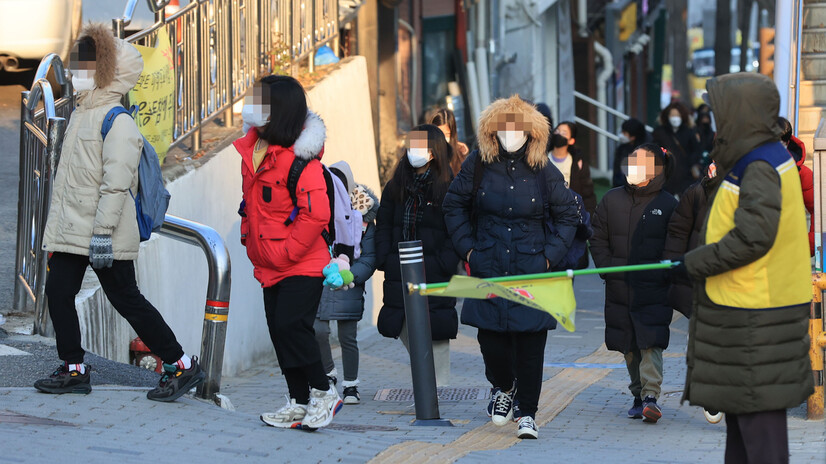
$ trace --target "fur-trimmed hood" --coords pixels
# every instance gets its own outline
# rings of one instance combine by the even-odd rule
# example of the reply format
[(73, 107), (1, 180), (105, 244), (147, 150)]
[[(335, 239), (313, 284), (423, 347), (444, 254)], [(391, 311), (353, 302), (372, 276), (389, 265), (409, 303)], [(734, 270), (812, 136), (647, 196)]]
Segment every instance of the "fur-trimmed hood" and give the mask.
[(96, 102), (103, 96), (120, 98), (136, 85), (144, 65), (141, 54), (134, 46), (123, 40), (114, 37), (111, 28), (102, 23), (89, 23), (81, 30), (80, 37), (89, 37), (94, 41), (96, 50), (95, 89), (89, 92), (89, 99)]
[(293, 149), (295, 156), (301, 159), (308, 160), (318, 157), (320, 160), (323, 155), (324, 144), (326, 140), (326, 127), (322, 119), (314, 112), (308, 110), (303, 130), (294, 144)]
[(478, 142), (480, 154), (484, 163), (489, 164), (497, 160), (500, 153), (500, 144), (497, 137), (497, 125), (500, 116), (507, 114), (521, 114), (524, 122), (530, 124), (530, 129), (525, 156), (527, 164), (534, 170), (543, 168), (548, 162), (546, 150), (550, 129), (544, 116), (532, 105), (524, 101), (516, 94), (506, 99), (499, 99), (490, 104), (483, 112), (480, 117)]

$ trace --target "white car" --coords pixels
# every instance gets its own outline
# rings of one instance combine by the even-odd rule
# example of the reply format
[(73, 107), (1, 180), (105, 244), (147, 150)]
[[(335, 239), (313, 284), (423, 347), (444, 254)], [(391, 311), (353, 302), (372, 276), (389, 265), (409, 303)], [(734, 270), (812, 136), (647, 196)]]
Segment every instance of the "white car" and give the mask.
[(16, 72), (36, 69), (41, 59), (50, 53), (56, 53), (64, 59), (68, 58), (71, 47), (81, 27), (82, 11), (82, 0), (0, 0), (0, 71)]

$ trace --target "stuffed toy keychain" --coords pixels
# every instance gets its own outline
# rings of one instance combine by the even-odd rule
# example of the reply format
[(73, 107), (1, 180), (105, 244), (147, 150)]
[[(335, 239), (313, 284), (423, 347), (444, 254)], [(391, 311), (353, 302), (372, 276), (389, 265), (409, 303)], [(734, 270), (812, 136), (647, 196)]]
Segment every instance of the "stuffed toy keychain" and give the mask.
[(334, 290), (348, 290), (354, 287), (354, 277), (350, 269), (349, 256), (342, 254), (335, 258), (331, 259), (330, 263), (324, 267), (322, 272), (325, 278), (324, 285)]

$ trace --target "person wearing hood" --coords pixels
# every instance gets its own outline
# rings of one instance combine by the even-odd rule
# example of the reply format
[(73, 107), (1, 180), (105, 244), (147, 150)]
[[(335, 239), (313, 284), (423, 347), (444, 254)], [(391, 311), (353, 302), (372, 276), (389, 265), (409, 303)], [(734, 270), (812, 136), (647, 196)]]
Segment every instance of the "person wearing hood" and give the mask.
[[(241, 157), (242, 190), (243, 198), (239, 212), (241, 216), (241, 241), (254, 268), (254, 275), (263, 288), (264, 308), (271, 340), (289, 391), (288, 403), (275, 412), (263, 412), (259, 418), (267, 425), (283, 428), (316, 429), (330, 424), (342, 403), (335, 387), (327, 378), (313, 327), (323, 288), (323, 268), (330, 262), (330, 251), (323, 235), (329, 223), (331, 212), (322, 162), (327, 129), (320, 117), (308, 109), (304, 89), (298, 81), (289, 76), (270, 75), (254, 83), (245, 99), (242, 115), (249, 132), (232, 143)], [(306, 163), (298, 178), (294, 201), (287, 182), (296, 159)]]
[[(453, 177), (450, 167), (451, 149), (442, 131), (434, 125), (424, 124), (414, 127), (407, 135), (407, 152), (399, 159), (392, 177), (384, 187), (378, 212), (375, 238), (377, 269), (384, 271), (383, 304), (378, 317), (377, 326), (379, 333), (388, 338), (399, 338), (407, 349), (408, 339), (403, 297), (405, 290), (402, 280), (398, 246), (400, 242), (421, 240), (422, 244), (427, 283), (450, 280), (458, 266), (459, 260), (450, 239), (443, 212), (443, 200)], [(450, 375), (450, 340), (457, 338), (458, 322), (455, 298), (429, 296), (428, 303), (431, 325), (432, 346), (437, 386), (448, 386)]]
[(781, 138), (781, 142), (785, 146), (792, 156), (796, 163), (799, 174), (805, 207), (809, 214), (810, 218), (809, 236), (810, 256), (814, 256), (814, 187), (813, 172), (809, 167), (804, 164), (806, 159), (806, 151), (804, 143), (798, 138), (792, 135), (793, 129), (790, 122), (782, 117), (778, 117), (778, 124), (783, 131)]
[(365, 285), (376, 269), (375, 232), (375, 220), (379, 207), (379, 199), (369, 187), (355, 182), (349, 163), (341, 161), (330, 166), (329, 170), (340, 178), (349, 192), (353, 209), (361, 213), (363, 222), (360, 246), (360, 255), (351, 265), (350, 270), (353, 274), (354, 287), (346, 291), (335, 291), (325, 286), (323, 291), (314, 327), (315, 333), (325, 370), (335, 386), (337, 382), (337, 374), (329, 340), (330, 332), (330, 321), (336, 321), (338, 337), (342, 353), (343, 381), (343, 400), (345, 404), (357, 404), (361, 401), (358, 389), (359, 349), (357, 339), (357, 326), (363, 315), (365, 300)]
[(727, 432), (725, 459), (727, 463), (789, 463), (786, 409), (799, 406), (813, 391), (808, 332), (811, 295), (811, 271), (806, 242), (805, 213), (799, 175), (794, 160), (780, 142), (782, 131), (777, 122), (780, 99), (777, 88), (771, 78), (755, 73), (738, 73), (714, 77), (707, 82), (707, 98), (715, 116), (717, 135), (712, 155), (719, 173), (713, 180), (714, 192), (697, 248), (687, 253), (674, 273), (687, 275), (694, 281), (694, 298), (686, 359), (687, 371), (683, 401), (726, 414)]
[(51, 254), (45, 291), (54, 328), (59, 358), (64, 361), (50, 377), (36, 381), (33, 387), (45, 393), (89, 393), (91, 388), (89, 367), (85, 365), (75, 298), (80, 289), (87, 267), (91, 264), (107, 297), (114, 307), (129, 323), (145, 344), (163, 360), (163, 371), (158, 387), (146, 393), (149, 400), (173, 401), (203, 381), (205, 376), (196, 359), (185, 354), (175, 335), (156, 308), (142, 296), (136, 282), (134, 263), (138, 256), (140, 240), (135, 202), (130, 194), (138, 189), (138, 171), (144, 140), (133, 119), (125, 116), (115, 118), (104, 141), (101, 134), (102, 123), (109, 111), (118, 106), (126, 93), (135, 86), (143, 69), (143, 61), (138, 50), (125, 41), (114, 38), (110, 28), (103, 24), (90, 24), (85, 26), (72, 50), (69, 66), (78, 102), (65, 133), (62, 152), (56, 172), (50, 206), (41, 248)]
[[(593, 218), (594, 235), (590, 242), (590, 248), (596, 267), (604, 267), (656, 263), (662, 259), (668, 224), (677, 203), (674, 196), (663, 190), (672, 169), (671, 154), (656, 144), (642, 144), (629, 156), (623, 168), (628, 184), (610, 190), (602, 199)], [(660, 396), (663, 377), (662, 352), (668, 347), (672, 309), (667, 303), (669, 284), (668, 274), (660, 271), (644, 271), (625, 274), (617, 273), (602, 276), (605, 280), (605, 342), (608, 349), (623, 353), (631, 381), (629, 388), (634, 398), (632, 407), (628, 411), (629, 417), (655, 423), (662, 417), (662, 411), (657, 402)]]
[(645, 124), (636, 118), (630, 118), (621, 124), (620, 143), (615, 150), (614, 157), (613, 166), (612, 187), (621, 187), (627, 184), (625, 175), (622, 169), (623, 164), (627, 163), (626, 158), (633, 152), (637, 146), (651, 142), (651, 135), (647, 132)]
[[(530, 104), (515, 95), (507, 99), (496, 100), (481, 114), (479, 126), (479, 149), (471, 152), (451, 185), (444, 202), (445, 221), (456, 251), (468, 262), (471, 275), (483, 278), (539, 273), (558, 269), (573, 242), (579, 220), (577, 205), (562, 176), (549, 160), (546, 151), (549, 129), (546, 119)], [(518, 421), (517, 437), (536, 438), (538, 433), (535, 421), (541, 387), (547, 331), (556, 328), (556, 321), (547, 313), (499, 298), (491, 299), (465, 299), (462, 311), (462, 322), (478, 329), (477, 337), (485, 366), (485, 374), (492, 387), (488, 412), (495, 426), (503, 426), (514, 418)]]
[(702, 166), (708, 166), (711, 162), (709, 155), (713, 148), (713, 143), (715, 134), (712, 125), (712, 116), (710, 107), (705, 103), (698, 106), (696, 110), (695, 129), (699, 143), (698, 150), (700, 154), (699, 161)]
[(696, 133), (693, 129), (688, 108), (682, 102), (674, 102), (667, 106), (660, 114), (660, 125), (653, 131), (653, 142), (666, 149), (673, 154), (675, 162), (673, 174), (664, 187), (666, 191), (675, 195), (679, 195), (700, 177), (699, 156), (700, 141)]

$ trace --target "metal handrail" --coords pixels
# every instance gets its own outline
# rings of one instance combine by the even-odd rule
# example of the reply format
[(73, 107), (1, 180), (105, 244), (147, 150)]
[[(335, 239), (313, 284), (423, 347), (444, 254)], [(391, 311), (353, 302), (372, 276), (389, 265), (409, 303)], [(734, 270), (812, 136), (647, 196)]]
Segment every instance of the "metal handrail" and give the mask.
[(200, 363), (206, 374), (206, 378), (196, 391), (197, 396), (206, 399), (214, 399), (220, 390), (228, 313), (231, 289), (231, 265), (229, 252), (224, 241), (218, 232), (207, 226), (167, 214), (159, 235), (200, 247), (205, 253), (209, 271), (202, 339)]
[(577, 116), (575, 118), (575, 122), (588, 128), (617, 142), (621, 141), (618, 136), (596, 125), (591, 123), (584, 119)]
[[(582, 93), (574, 90), (574, 96), (603, 110), (611, 114), (624, 120), (628, 120), (632, 118), (631, 117), (615, 109), (603, 104), (598, 101), (593, 99)], [(648, 125), (644, 125), (647, 132), (653, 132), (654, 128)]]

